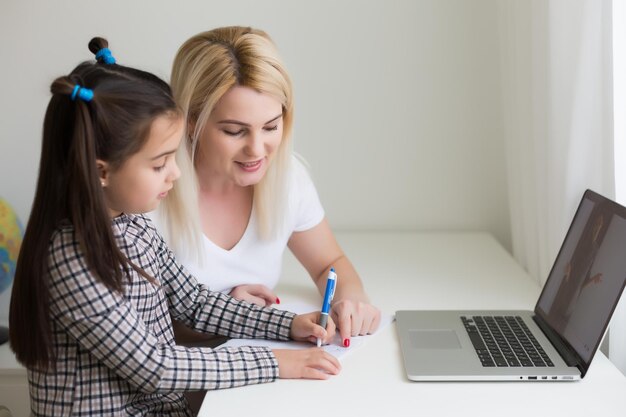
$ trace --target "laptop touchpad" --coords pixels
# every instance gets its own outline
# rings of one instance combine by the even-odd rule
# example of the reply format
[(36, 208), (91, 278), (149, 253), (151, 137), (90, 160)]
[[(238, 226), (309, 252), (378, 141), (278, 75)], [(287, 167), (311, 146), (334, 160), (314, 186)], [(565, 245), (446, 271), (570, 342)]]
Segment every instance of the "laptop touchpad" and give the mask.
[(409, 335), (412, 347), (418, 349), (459, 349), (461, 346), (455, 331), (445, 329), (447, 330), (410, 330)]

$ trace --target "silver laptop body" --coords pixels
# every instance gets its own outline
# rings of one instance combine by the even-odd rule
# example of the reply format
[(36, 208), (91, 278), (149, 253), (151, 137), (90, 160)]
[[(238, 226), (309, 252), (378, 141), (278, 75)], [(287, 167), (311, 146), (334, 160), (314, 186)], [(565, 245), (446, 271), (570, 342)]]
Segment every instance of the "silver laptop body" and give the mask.
[[(411, 381), (570, 381), (583, 379), (599, 346), (626, 283), (626, 208), (588, 189), (583, 197), (541, 294), (533, 311), (493, 311), (405, 310), (396, 312), (396, 323), (406, 374)], [(526, 338), (525, 333), (531, 333), (530, 341)], [(503, 331), (507, 335), (502, 342)]]

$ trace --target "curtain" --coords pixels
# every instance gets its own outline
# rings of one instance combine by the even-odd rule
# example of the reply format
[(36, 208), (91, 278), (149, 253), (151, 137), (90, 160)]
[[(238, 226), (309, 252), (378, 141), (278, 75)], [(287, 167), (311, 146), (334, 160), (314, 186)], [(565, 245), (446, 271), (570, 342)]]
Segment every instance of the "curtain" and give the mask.
[[(613, 75), (613, 92), (615, 155), (616, 187), (616, 200), (626, 207), (626, 2), (622, 0), (614, 0), (612, 9)], [(626, 375), (626, 297), (622, 295), (622, 299), (615, 312), (612, 320), (609, 341), (609, 356), (614, 364)]]
[[(503, 106), (513, 256), (541, 285), (545, 282), (584, 190), (590, 188), (610, 198), (615, 198), (615, 184), (613, 122), (611, 0), (509, 0), (498, 3), (499, 11)], [(626, 357), (625, 351), (609, 355)]]

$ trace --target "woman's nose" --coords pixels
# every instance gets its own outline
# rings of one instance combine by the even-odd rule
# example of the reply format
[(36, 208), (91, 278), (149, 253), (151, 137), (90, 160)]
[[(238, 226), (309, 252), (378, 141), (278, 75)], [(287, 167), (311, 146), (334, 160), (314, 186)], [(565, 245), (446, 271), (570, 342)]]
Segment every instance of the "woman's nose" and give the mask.
[(259, 133), (252, 133), (247, 137), (246, 145), (244, 151), (247, 155), (260, 157), (263, 153), (263, 141)]

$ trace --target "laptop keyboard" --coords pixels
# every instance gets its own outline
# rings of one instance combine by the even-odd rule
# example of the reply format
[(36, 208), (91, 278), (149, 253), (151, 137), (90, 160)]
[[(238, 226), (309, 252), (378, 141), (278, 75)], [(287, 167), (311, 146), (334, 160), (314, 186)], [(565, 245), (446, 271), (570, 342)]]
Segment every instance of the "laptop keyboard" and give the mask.
[(554, 365), (536, 339), (532, 334), (520, 316), (476, 316), (470, 317), (462, 316), (461, 319), (481, 362), (484, 367), (553, 367)]

